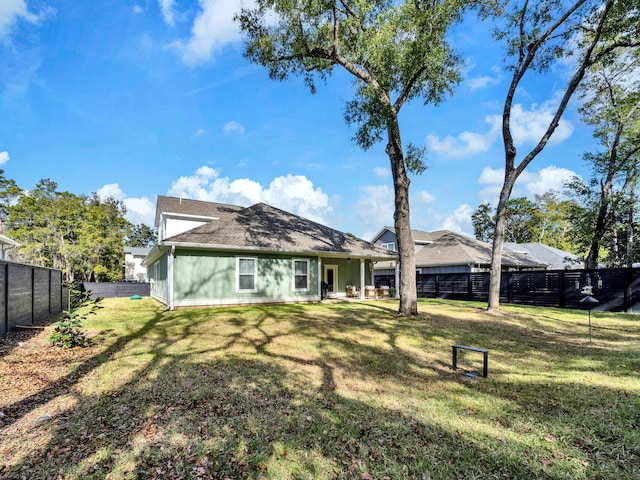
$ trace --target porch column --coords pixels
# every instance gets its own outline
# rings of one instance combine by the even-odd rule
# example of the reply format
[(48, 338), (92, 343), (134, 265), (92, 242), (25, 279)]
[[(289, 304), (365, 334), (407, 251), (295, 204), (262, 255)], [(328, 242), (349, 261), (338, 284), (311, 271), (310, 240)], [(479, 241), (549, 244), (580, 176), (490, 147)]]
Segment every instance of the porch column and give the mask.
[(395, 267), (395, 298), (400, 298), (400, 269), (399, 262), (396, 262)]
[(322, 274), (322, 257), (318, 257), (318, 282), (317, 286), (318, 290), (318, 296), (321, 302), (322, 298), (322, 283), (323, 279)]
[(365, 273), (365, 259), (361, 257), (360, 262), (360, 295), (359, 297), (362, 301), (365, 297), (365, 278), (366, 280)]

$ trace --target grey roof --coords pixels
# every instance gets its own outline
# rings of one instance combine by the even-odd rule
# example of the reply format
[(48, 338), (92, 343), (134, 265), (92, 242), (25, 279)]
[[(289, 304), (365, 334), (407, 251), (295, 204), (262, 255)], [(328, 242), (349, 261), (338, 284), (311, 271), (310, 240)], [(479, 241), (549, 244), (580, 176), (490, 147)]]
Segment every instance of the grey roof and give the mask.
[[(467, 236), (446, 230), (430, 232), (433, 243), (426, 245), (416, 253), (416, 267), (422, 267), (472, 264), (485, 265), (490, 265), (491, 259), (492, 245)], [(527, 256), (504, 250), (502, 258), (502, 266), (512, 267), (545, 268), (546, 264)]]
[(198, 217), (205, 219), (210, 218), (218, 218), (223, 219), (233, 215), (242, 210), (244, 207), (226, 204), (166, 196), (158, 196), (157, 199), (155, 226), (158, 227), (159, 223), (160, 213)]
[(214, 220), (195, 228), (166, 239), (160, 242), (165, 245), (227, 249), (235, 249), (282, 252), (309, 252), (340, 254), (347, 256), (392, 259), (397, 258), (397, 254), (381, 247), (353, 236), (265, 204), (261, 203), (245, 208), (227, 205), (218, 204), (209, 211), (221, 209), (225, 215), (224, 219)]
[(577, 255), (549, 246), (536, 242), (521, 243), (505, 242), (504, 247), (506, 252), (508, 250), (516, 253), (523, 254), (542, 262), (548, 265), (550, 269), (579, 269), (584, 268), (584, 259)]
[[(413, 230), (412, 228), (411, 232), (414, 243), (424, 244), (425, 243), (431, 243), (433, 240), (432, 233), (418, 230)], [(372, 240), (374, 242), (378, 240), (380, 236), (381, 237), (385, 230), (387, 230), (395, 234), (395, 228), (390, 226), (384, 226), (381, 230)]]
[(124, 253), (130, 253), (133, 255), (141, 256), (145, 256), (150, 252), (152, 248), (150, 247), (135, 247), (125, 246), (124, 249)]

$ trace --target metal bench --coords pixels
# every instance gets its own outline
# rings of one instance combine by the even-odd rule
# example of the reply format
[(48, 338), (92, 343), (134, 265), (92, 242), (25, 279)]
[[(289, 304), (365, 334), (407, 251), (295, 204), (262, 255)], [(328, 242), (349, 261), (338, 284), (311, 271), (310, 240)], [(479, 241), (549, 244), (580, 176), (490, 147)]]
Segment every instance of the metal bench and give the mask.
[(452, 369), (455, 370), (457, 369), (457, 353), (458, 349), (468, 350), (471, 351), (483, 353), (483, 377), (488, 377), (488, 356), (489, 350), (469, 346), (461, 345), (452, 345)]

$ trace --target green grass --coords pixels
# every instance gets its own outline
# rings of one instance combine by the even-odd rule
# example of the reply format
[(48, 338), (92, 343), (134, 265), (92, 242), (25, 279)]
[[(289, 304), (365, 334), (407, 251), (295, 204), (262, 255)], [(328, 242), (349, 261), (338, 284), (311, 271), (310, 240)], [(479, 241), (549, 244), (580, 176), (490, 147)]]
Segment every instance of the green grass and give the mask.
[[(85, 324), (92, 332), (101, 332), (91, 357), (75, 367), (75, 376), (46, 401), (59, 403), (51, 421), (30, 424), (17, 436), (8, 427), (0, 435), (0, 477), (13, 478), (76, 478), (385, 479), (489, 479), (640, 479), (640, 316), (592, 313), (593, 340), (590, 344), (586, 311), (503, 306), (501, 315), (488, 315), (481, 304), (466, 302), (420, 301), (420, 318), (398, 318), (394, 301), (201, 309), (168, 312), (152, 300), (113, 299)], [(454, 342), (490, 349), (488, 379), (469, 378), (451, 370), (451, 346)], [(481, 371), (482, 354), (463, 352), (458, 359), (462, 370)]]

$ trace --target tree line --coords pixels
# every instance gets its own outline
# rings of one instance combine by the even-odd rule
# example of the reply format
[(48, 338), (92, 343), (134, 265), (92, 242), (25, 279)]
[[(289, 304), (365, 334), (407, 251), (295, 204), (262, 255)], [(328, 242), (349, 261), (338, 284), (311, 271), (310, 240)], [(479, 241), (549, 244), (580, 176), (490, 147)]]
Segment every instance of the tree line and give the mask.
[(19, 247), (9, 250), (8, 256), (15, 261), (63, 270), (65, 281), (118, 281), (124, 278), (124, 246), (145, 247), (152, 245), (157, 240), (154, 229), (144, 224), (134, 225), (125, 218), (126, 209), (122, 201), (112, 198), (100, 199), (95, 193), (91, 195), (78, 195), (65, 191), (59, 191), (57, 183), (49, 179), (40, 180), (32, 190), (25, 190), (19, 187), (14, 180), (5, 178), (4, 171), (0, 169), (0, 232), (19, 243)]

